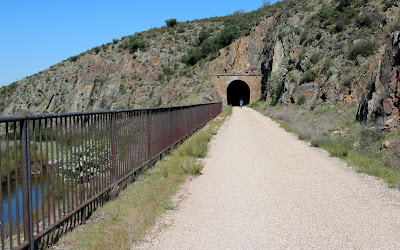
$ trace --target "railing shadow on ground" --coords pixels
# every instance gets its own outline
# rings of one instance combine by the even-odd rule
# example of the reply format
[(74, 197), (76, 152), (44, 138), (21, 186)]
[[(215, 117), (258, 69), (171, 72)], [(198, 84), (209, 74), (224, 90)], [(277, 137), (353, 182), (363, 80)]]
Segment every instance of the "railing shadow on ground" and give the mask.
[(213, 103), (195, 105), (141, 109), (53, 114), (46, 114), (12, 117), (0, 117), (0, 177), (2, 184), (0, 188), (0, 240), (2, 249), (43, 248), (55, 241), (65, 232), (86, 221), (93, 211), (118, 193), (118, 190), (135, 180), (139, 171), (151, 166), (166, 152), (184, 140), (211, 119), (221, 112), (222, 103)]

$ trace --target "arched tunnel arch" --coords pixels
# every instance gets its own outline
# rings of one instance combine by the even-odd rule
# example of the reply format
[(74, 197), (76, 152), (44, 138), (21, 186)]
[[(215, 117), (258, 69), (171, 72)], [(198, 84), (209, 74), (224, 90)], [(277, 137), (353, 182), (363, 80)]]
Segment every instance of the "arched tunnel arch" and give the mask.
[(243, 81), (239, 80), (234, 80), (236, 81), (231, 82), (228, 87), (227, 90), (227, 104), (230, 105), (235, 106), (239, 106), (239, 102), (241, 98), (242, 99), (244, 103), (244, 105), (246, 105), (250, 103), (250, 89), (248, 85)]

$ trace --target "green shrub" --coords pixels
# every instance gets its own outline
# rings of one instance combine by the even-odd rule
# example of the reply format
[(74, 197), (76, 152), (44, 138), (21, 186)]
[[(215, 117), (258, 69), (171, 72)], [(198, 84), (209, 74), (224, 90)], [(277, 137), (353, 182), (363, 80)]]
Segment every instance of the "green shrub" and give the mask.
[(218, 50), (219, 48), (218, 44), (214, 41), (216, 40), (212, 38), (209, 38), (204, 41), (203, 41), (201, 46), (200, 49), (201, 53), (201, 57), (203, 58), (207, 55), (213, 52)]
[(95, 47), (92, 49), (95, 54), (98, 54), (100, 52), (101, 48), (98, 46), (96, 47)]
[(273, 99), (272, 99), (269, 105), (272, 106), (276, 106), (277, 102), (277, 100)]
[(399, 31), (400, 31), (400, 22), (398, 21), (396, 22), (392, 22), (394, 23), (390, 24), (389, 29), (390, 32)]
[(382, 20), (382, 17), (380, 15), (376, 14), (365, 14), (357, 16), (356, 21), (357, 24), (362, 27), (368, 27), (370, 28), (378, 23)]
[(192, 48), (191, 50), (190, 48), (186, 55), (185, 54), (182, 58), (182, 62), (188, 65), (194, 65), (202, 58), (202, 54), (200, 49), (198, 48)]
[(299, 44), (303, 44), (306, 40), (308, 36), (308, 32), (306, 31), (305, 31), (301, 34)]
[(331, 59), (329, 58), (330, 59), (326, 60), (322, 67), (321, 72), (327, 74), (328, 72), (328, 71), (333, 64)]
[(359, 30), (359, 33), (358, 31), (355, 37), (355, 39), (364, 39), (368, 38), (371, 33), (367, 28), (363, 28)]
[(204, 31), (201, 31), (199, 35), (197, 41), (199, 46), (200, 45), (204, 42), (202, 41), (204, 41), (210, 37), (211, 36), (209, 32), (202, 30)]
[(306, 83), (315, 81), (315, 80), (319, 74), (319, 68), (314, 69), (310, 70), (309, 70), (305, 72), (302, 79), (302, 83)]
[(226, 46), (232, 43), (236, 38), (240, 36), (239, 30), (238, 30), (237, 26), (233, 25), (232, 25), (224, 28), (216, 38), (215, 41), (219, 44), (221, 48)]
[(255, 103), (251, 103), (250, 106), (252, 108), (261, 106), (260, 105), (260, 103), (258, 102), (253, 102)]
[(311, 141), (311, 145), (314, 147), (320, 147), (325, 145), (329, 143), (329, 139), (331, 139), (326, 136), (322, 135), (314, 135), (313, 137), (312, 135)]
[(351, 145), (349, 145), (346, 143), (339, 141), (332, 141), (327, 147), (327, 151), (333, 156), (341, 158), (347, 157), (351, 148)]
[(166, 76), (168, 81), (170, 80), (175, 73), (175, 69), (167, 66), (164, 66), (162, 70), (163, 72), (163, 74), (160, 74), (158, 77), (159, 80), (163, 80), (164, 78), (164, 76)]
[(312, 54), (310, 58), (310, 63), (311, 61), (312, 65), (314, 65), (319, 62), (319, 61), (321, 58), (321, 54), (317, 53), (313, 53), (315, 54)]
[[(168, 33), (172, 36), (175, 35), (175, 31), (172, 29), (168, 29)], [(171, 40), (170, 38), (169, 40)]]
[(276, 102), (280, 97), (282, 93), (284, 85), (283, 87), (283, 85), (285, 77), (287, 73), (287, 69), (285, 68), (281, 68), (271, 74), (269, 81), (268, 90), (272, 100)]
[[(127, 91), (124, 91), (125, 86), (122, 84), (120, 84), (119, 87), (119, 93), (121, 94), (123, 94)], [(122, 77), (121, 78), (122, 80)]]
[(340, 13), (340, 17), (341, 19), (345, 19), (347, 23), (348, 24), (352, 18), (356, 17), (358, 14), (359, 9), (358, 11), (356, 8), (350, 6), (342, 9), (339, 8), (338, 10)]
[(201, 170), (205, 167), (204, 166), (202, 163), (195, 159), (191, 158), (184, 161), (182, 163), (181, 167), (185, 174), (194, 175), (199, 175), (201, 174)]
[(330, 28), (330, 32), (333, 33), (338, 33), (344, 30), (347, 25), (350, 24), (352, 19), (357, 16), (358, 12), (357, 9), (346, 4), (347, 5), (341, 5), (340, 4), (338, 8), (333, 8), (327, 5), (323, 5), (318, 14), (319, 17), (324, 26), (328, 26), (332, 24), (335, 24), (335, 26)]
[(129, 49), (129, 53), (132, 54), (139, 50), (146, 50), (148, 46), (148, 44), (143, 38), (141, 35), (137, 34), (138, 35), (130, 36), (128, 39), (128, 41), (125, 41), (122, 45), (121, 43), (120, 48), (125, 49)]
[(322, 32), (318, 32), (315, 36), (315, 40), (320, 40), (322, 37), (323, 33)]
[(370, 15), (364, 14), (362, 15), (361, 15), (356, 18), (356, 22), (359, 26), (364, 27), (371, 27), (373, 22), (373, 21)]
[(356, 8), (360, 8), (361, 7), (369, 2), (369, 0), (356, 0), (354, 3), (354, 7)]
[(364, 57), (367, 57), (373, 54), (375, 50), (375, 43), (371, 41), (367, 40), (362, 40), (351, 46), (348, 53), (348, 59), (353, 60), (355, 60), (358, 54)]
[(119, 41), (119, 39), (112, 39), (112, 43), (115, 44), (117, 44)]
[(321, 22), (326, 26), (331, 24), (335, 22), (338, 18), (340, 14), (338, 10), (331, 8), (331, 7), (324, 4), (318, 13), (318, 16)]
[(177, 19), (169, 19), (165, 21), (166, 25), (169, 27), (174, 27), (177, 23)]
[(339, 7), (342, 8), (350, 6), (350, 5), (352, 1), (353, 0), (338, 0), (339, 4)]
[(167, 66), (164, 66), (163, 69), (163, 73), (166, 75), (173, 75), (175, 72), (176, 71), (172, 68)]
[(300, 35), (301, 34), (301, 30), (299, 26), (297, 26), (292, 30), (296, 33), (294, 34)]
[(297, 104), (299, 105), (303, 105), (306, 101), (306, 96), (302, 94), (302, 95), (299, 96), (297, 100)]
[(334, 33), (339, 33), (343, 31), (344, 29), (345, 31), (345, 22), (340, 20), (340, 21), (337, 22), (334, 28)]
[(314, 27), (315, 25), (315, 20), (317, 19), (317, 15), (313, 15), (306, 21), (306, 25), (309, 26)]
[[(199, 47), (191, 48), (187, 53), (187, 54), (182, 57), (182, 62), (188, 65), (194, 65), (202, 59), (209, 58), (207, 59), (211, 60), (216, 57), (216, 53), (220, 49), (232, 43), (236, 38), (240, 36), (240, 32), (236, 26), (228, 26), (223, 29), (216, 37), (209, 37), (203, 41)], [(205, 33), (202, 36), (202, 40), (206, 36)], [(195, 43), (198, 44), (198, 42)]]
[[(16, 172), (15, 165), (21, 166), (21, 149), (20, 151), (21, 146), (19, 142), (18, 141), (17, 147), (17, 151), (15, 152), (14, 148), (10, 142), (10, 145), (8, 154), (9, 160), (9, 170), (10, 179), (14, 181)], [(47, 158), (45, 154), (44, 155), (40, 154), (39, 150), (40, 149), (36, 148), (36, 153), (33, 147), (32, 145), (30, 148), (30, 156), (31, 154), (30, 160), (32, 168), (36, 165), (40, 170), (41, 168), (41, 160), (43, 163), (47, 161)], [(1, 163), (1, 183), (2, 185), (6, 183), (7, 181), (7, 162), (6, 160), (2, 160)], [(6, 159), (7, 155), (7, 151), (5, 146), (1, 150), (1, 159), (5, 159)], [(14, 161), (17, 160), (17, 162)], [(36, 163), (35, 161), (36, 158)]]
[(72, 62), (76, 62), (79, 58), (79, 55), (75, 55), (77, 56), (72, 56), (68, 58), (68, 61)]

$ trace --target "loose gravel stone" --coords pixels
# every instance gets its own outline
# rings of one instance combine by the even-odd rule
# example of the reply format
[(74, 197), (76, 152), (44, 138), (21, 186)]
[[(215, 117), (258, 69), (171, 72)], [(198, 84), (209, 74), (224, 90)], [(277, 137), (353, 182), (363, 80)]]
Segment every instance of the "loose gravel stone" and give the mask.
[(149, 237), (149, 242), (132, 248), (151, 249), (302, 249), (318, 248), (341, 249), (345, 248), (360, 249), (400, 249), (400, 191), (389, 188), (382, 182), (372, 177), (357, 173), (345, 163), (328, 155), (326, 151), (312, 147), (286, 132), (274, 122), (251, 109), (245, 108), (234, 108), (232, 116), (221, 128), (210, 144), (210, 150), (201, 176), (185, 184), (179, 196), (185, 198), (180, 201), (175, 211), (169, 211), (160, 221)]

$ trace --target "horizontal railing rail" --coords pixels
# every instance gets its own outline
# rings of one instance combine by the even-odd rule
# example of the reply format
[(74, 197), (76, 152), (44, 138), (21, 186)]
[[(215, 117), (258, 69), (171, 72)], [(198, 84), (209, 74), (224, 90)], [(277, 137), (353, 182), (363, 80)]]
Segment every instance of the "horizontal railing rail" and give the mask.
[(77, 224), (85, 222), (87, 217), (108, 197), (116, 194), (120, 185), (125, 181), (135, 177), (139, 170), (155, 161), (158, 157), (192, 133), (221, 112), (222, 103), (206, 104), (140, 109), (47, 114), (6, 117), (0, 117), (0, 177), (1, 181), (0, 192), (0, 240), (2, 249), (15, 249), (43, 247), (61, 233), (72, 228)]

